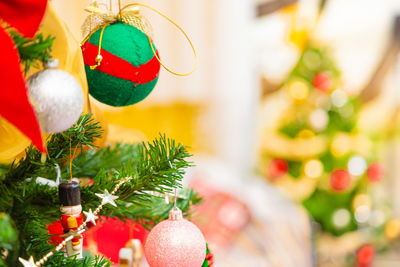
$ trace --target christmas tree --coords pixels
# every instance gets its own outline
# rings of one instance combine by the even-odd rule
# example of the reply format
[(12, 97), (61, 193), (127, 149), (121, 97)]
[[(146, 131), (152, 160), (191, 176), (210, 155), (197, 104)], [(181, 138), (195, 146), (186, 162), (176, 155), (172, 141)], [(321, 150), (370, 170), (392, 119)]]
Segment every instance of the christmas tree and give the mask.
[(274, 128), (266, 129), (261, 157), (263, 172), (268, 179), (305, 207), (314, 221), (318, 235), (327, 234), (338, 237), (348, 233), (362, 233), (355, 231), (363, 229), (362, 243), (373, 243), (380, 245), (385, 243), (381, 233), (385, 226), (385, 221), (390, 215), (385, 208), (387, 204), (379, 197), (377, 184), (384, 176), (383, 166), (378, 162), (379, 137), (366, 135), (359, 127), (358, 121), (362, 103), (358, 96), (348, 92), (343, 88), (340, 73), (330, 53), (328, 48), (309, 42), (302, 52), (299, 60), (281, 86), (288, 103), (284, 112), (280, 115)]
[[(148, 227), (150, 222), (157, 223), (164, 219), (168, 218), (168, 213), (174, 204), (165, 204), (163, 198), (156, 197), (151, 192), (167, 193), (179, 187), (185, 168), (191, 165), (185, 160), (189, 155), (185, 147), (163, 136), (151, 143), (135, 145), (119, 144), (113, 147), (108, 146), (95, 150), (92, 142), (101, 135), (101, 130), (89, 115), (85, 115), (68, 131), (50, 136), (47, 142), (48, 153), (44, 163), (41, 153), (33, 147), (28, 148), (24, 157), (10, 165), (2, 166), (1, 184), (0, 189), (3, 194), (1, 205), (2, 216), (1, 241), (1, 248), (3, 255), (8, 255), (1, 259), (2, 263), (11, 266), (17, 266), (18, 257), (39, 259), (55, 247), (49, 243), (51, 235), (48, 231), (47, 226), (60, 219), (60, 203), (58, 197), (58, 186), (38, 182), (37, 177), (56, 177), (55, 163), (59, 165), (64, 179), (69, 179), (70, 171), (68, 161), (71, 160), (73, 175), (77, 177), (90, 178), (91, 183), (81, 186), (82, 211), (95, 210), (102, 201), (95, 193), (103, 193), (105, 189), (111, 192), (119, 181), (127, 176), (133, 178), (121, 186), (117, 194), (116, 207), (105, 206), (101, 215), (125, 219), (133, 219)], [(83, 262), (72, 258), (67, 260), (62, 251), (49, 258), (47, 266), (82, 266), (103, 266), (107, 261), (101, 258), (86, 258)], [(184, 199), (179, 199), (177, 205), (184, 211), (188, 211), (190, 204), (198, 202), (199, 199), (193, 191), (186, 190)], [(73, 158), (71, 156), (77, 150), (85, 151)]]
[[(11, 87), (6, 89), (12, 91), (0, 100), (9, 103), (0, 110), (1, 114), (33, 141), (11, 164), (0, 164), (0, 190), (2, 197), (0, 204), (0, 266), (97, 266), (111, 266), (111, 262), (102, 256), (82, 256), (82, 244), (85, 231), (95, 226), (101, 218), (113, 217), (123, 220), (134, 220), (149, 230), (153, 228), (159, 230), (150, 232), (149, 239), (155, 240), (157, 247), (144, 249), (149, 263), (154, 266), (169, 264), (176, 266), (211, 266), (211, 259), (202, 234), (194, 225), (181, 217), (190, 215), (192, 205), (200, 202), (200, 197), (190, 189), (181, 190), (181, 182), (186, 170), (191, 164), (187, 147), (163, 135), (149, 143), (100, 145), (104, 129), (91, 112), (83, 112), (83, 99), (82, 90), (72, 76), (64, 71), (57, 70), (52, 57), (52, 47), (55, 37), (41, 34), (34, 35), (43, 16), (47, 1), (42, 0), (26, 7), (13, 3), (8, 7), (9, 15), (4, 12), (0, 1), (0, 16), (12, 25), (0, 29), (5, 46), (2, 52), (11, 54), (5, 58), (10, 70), (2, 73), (2, 79)], [(125, 86), (125, 96), (130, 88), (140, 96), (136, 102), (147, 96), (153, 88), (158, 79), (159, 63), (154, 57), (156, 53), (146, 32), (136, 28), (143, 18), (135, 10), (135, 25), (128, 24), (121, 9), (113, 21), (103, 27), (100, 38), (109, 38), (103, 31), (107, 26), (116, 25), (124, 30), (118, 34), (134, 33), (142, 42), (137, 46), (134, 61), (125, 71), (132, 79), (127, 81), (120, 77), (112, 78)], [(174, 226), (177, 232), (183, 231), (184, 241), (175, 235), (164, 237), (162, 245), (159, 241), (165, 223)], [(102, 68), (109, 59), (104, 51), (106, 57), (96, 57), (97, 64), (85, 71), (94, 73)], [(141, 69), (135, 65), (138, 59), (144, 61), (152, 58), (151, 68)], [(151, 85), (142, 87), (136, 85), (144, 80), (133, 79), (135, 74), (152, 80)], [(44, 143), (41, 137), (40, 128), (46, 129), (47, 134)], [(13, 113), (22, 106), (30, 114)], [(33, 68), (38, 69), (46, 68), (27, 78)], [(166, 195), (173, 195), (174, 202), (165, 202)], [(169, 247), (173, 243), (181, 249)], [(167, 259), (171, 254), (175, 253), (175, 258)], [(46, 93), (44, 88), (54, 88)], [(166, 253), (160, 253), (159, 248), (163, 249)], [(119, 88), (113, 87), (113, 94)], [(33, 106), (28, 102), (28, 94)], [(23, 71), (18, 67), (21, 62)], [(26, 13), (33, 16), (22, 16)], [(116, 49), (114, 44), (110, 49)]]

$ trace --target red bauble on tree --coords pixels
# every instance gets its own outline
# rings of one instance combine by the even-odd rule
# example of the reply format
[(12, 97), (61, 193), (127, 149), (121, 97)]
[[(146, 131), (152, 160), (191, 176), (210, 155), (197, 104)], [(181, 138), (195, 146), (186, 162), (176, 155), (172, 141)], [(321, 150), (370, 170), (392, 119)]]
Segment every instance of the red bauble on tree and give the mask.
[(382, 179), (383, 179), (385, 173), (384, 172), (384, 167), (379, 163), (374, 163), (370, 165), (367, 170), (367, 175), (369, 180), (375, 182), (379, 181)]
[(324, 73), (320, 73), (316, 75), (315, 75), (313, 79), (313, 87), (322, 92), (329, 92), (332, 87), (332, 81), (330, 76)]
[(333, 171), (331, 174), (330, 183), (332, 188), (336, 191), (343, 191), (343, 190), (347, 189), (350, 184), (351, 180), (350, 173), (349, 175), (348, 171), (341, 169), (340, 169)]
[(360, 267), (368, 267), (372, 266), (372, 262), (375, 252), (375, 248), (370, 245), (363, 245), (357, 252), (357, 266)]
[(269, 165), (269, 173), (272, 178), (278, 178), (284, 175), (288, 172), (288, 163), (283, 159), (276, 158), (276, 159), (271, 160), (270, 164)]

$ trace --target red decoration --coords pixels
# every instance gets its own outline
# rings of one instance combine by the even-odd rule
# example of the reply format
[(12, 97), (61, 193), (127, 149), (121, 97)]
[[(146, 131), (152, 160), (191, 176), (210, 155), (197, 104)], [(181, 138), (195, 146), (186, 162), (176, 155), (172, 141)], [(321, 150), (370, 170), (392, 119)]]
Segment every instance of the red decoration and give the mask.
[(27, 37), (33, 37), (39, 27), (45, 12), (47, 4), (47, 0), (0, 0), (0, 17), (5, 21), (15, 28), (22, 34)]
[(370, 181), (376, 182), (382, 180), (385, 174), (384, 169), (384, 167), (379, 163), (374, 163), (370, 165), (367, 170), (367, 175)]
[(329, 75), (322, 73), (318, 73), (320, 74), (315, 75), (313, 79), (313, 86), (318, 90), (322, 92), (328, 92), (332, 87), (332, 81)]
[[(51, 224), (47, 226), (48, 231), (49, 235), (51, 235), (49, 243), (54, 245), (55, 246), (56, 246), (64, 240), (64, 239), (60, 236), (64, 234), (64, 230), (61, 221), (56, 221)], [(82, 233), (82, 236), (85, 238), (87, 231)]]
[(54, 245), (56, 246), (64, 240), (59, 236), (63, 234), (63, 227), (60, 221), (55, 221), (55, 222), (47, 226), (48, 231), (49, 235), (51, 235), (49, 243)]
[[(19, 129), (22, 133), (26, 135), (41, 152), (45, 151), (38, 121), (28, 98), (26, 85), (20, 67), (20, 62), (17, 50), (11, 38), (4, 29), (0, 27), (0, 42), (1, 46), (0, 53), (0, 58), (2, 58), (2, 64), (0, 64), (0, 81), (2, 81), (0, 92), (0, 115)], [(39, 26), (44, 14), (48, 0), (0, 0), (0, 18), (16, 29), (22, 34), (28, 37), (33, 37)]]
[(278, 178), (284, 175), (288, 172), (288, 167), (289, 169), (288, 163), (283, 159), (274, 159), (270, 162), (269, 167), (269, 172), (271, 177), (274, 178)]
[(239, 199), (226, 191), (216, 187), (211, 183), (204, 181), (203, 174), (199, 174), (191, 181), (190, 186), (192, 188), (202, 196), (203, 200), (200, 205), (196, 206), (196, 216), (193, 216), (193, 221), (200, 229), (204, 235), (208, 243), (212, 246), (214, 250), (224, 250), (231, 246), (234, 241), (246, 227), (249, 224), (251, 215), (248, 206)]
[[(81, 226), (84, 220), (82, 213), (76, 213), (78, 214), (68, 215), (61, 215), (61, 223), (64, 230), (64, 232), (68, 232), (72, 230), (75, 231), (76, 231), (79, 226)], [(75, 237), (72, 239), (72, 243), (78, 243), (80, 244), (82, 238), (79, 238)], [(71, 219), (72, 218), (76, 222), (76, 226), (75, 227), (71, 227), (69, 226), (69, 222)]]
[(330, 180), (331, 186), (334, 190), (338, 191), (342, 191), (346, 189), (350, 185), (351, 179), (350, 175), (347, 171), (342, 169), (340, 169), (333, 171), (331, 174), (331, 178)]
[(209, 267), (213, 267), (214, 265), (214, 256), (211, 252), (206, 255), (206, 260), (208, 261), (208, 265)]
[(370, 245), (363, 245), (357, 252), (357, 266), (360, 267), (368, 267), (372, 266), (372, 261), (375, 253), (375, 249)]
[[(110, 75), (122, 79), (127, 80), (133, 83), (140, 84), (144, 84), (152, 81), (158, 76), (160, 68), (160, 64), (155, 56), (148, 62), (137, 67), (133, 65), (127, 61), (101, 48), (101, 55), (103, 58), (102, 63), (96, 70)], [(82, 47), (83, 57), (85, 65), (91, 66), (97, 64), (95, 59), (98, 54), (98, 47), (88, 42), (86, 42)], [(115, 68), (116, 65), (119, 68)], [(158, 51), (157, 54), (158, 57)]]
[(133, 238), (138, 239), (143, 243), (146, 233), (146, 229), (132, 220), (127, 220), (124, 222), (118, 219), (114, 218), (110, 218), (103, 216), (97, 223), (95, 227), (86, 232), (85, 231), (87, 244), (84, 243), (85, 247), (93, 249), (98, 252), (110, 259), (112, 262), (117, 263), (119, 262), (119, 250), (124, 247), (125, 247), (128, 241)]

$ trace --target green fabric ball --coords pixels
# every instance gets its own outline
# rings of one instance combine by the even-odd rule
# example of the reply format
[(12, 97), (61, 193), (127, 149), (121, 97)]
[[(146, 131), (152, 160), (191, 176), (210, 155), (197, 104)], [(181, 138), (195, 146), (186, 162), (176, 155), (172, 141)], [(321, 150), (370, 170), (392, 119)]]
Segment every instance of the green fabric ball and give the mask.
[(101, 102), (113, 106), (127, 106), (139, 102), (148, 96), (154, 88), (157, 82), (160, 68), (160, 64), (155, 57), (150, 45), (148, 37), (136, 27), (118, 22), (107, 26), (104, 30), (101, 42), (101, 52), (102, 60), (99, 66), (94, 69), (89, 67), (97, 64), (96, 59), (100, 38), (102, 28), (93, 33), (88, 41), (82, 46), (82, 50), (89, 89), (89, 93), (96, 99)]

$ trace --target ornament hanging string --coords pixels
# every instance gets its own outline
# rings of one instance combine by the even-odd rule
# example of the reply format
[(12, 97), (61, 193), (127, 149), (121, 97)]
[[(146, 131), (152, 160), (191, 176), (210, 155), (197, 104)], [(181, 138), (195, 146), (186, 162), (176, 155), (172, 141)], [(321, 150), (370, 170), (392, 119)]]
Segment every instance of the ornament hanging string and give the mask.
[(191, 71), (186, 73), (178, 73), (174, 71), (173, 71), (164, 64), (162, 63), (155, 50), (153, 44), (152, 46), (151, 38), (147, 35), (150, 45), (154, 55), (161, 65), (162, 66), (169, 72), (175, 75), (180, 76), (187, 76), (191, 74), (196, 70), (198, 62), (197, 54), (193, 44), (192, 42), (185, 31), (175, 22), (170, 18), (164, 14), (148, 5), (139, 3), (128, 4), (121, 9), (121, 2), (122, 1), (118, 0), (119, 4), (120, 11), (119, 12), (119, 17), (121, 17), (121, 14), (123, 10), (129, 8), (127, 7), (136, 6), (140, 6), (145, 7), (157, 13), (171, 23), (181, 31), (189, 43), (192, 49), (193, 53), (195, 57), (195, 64)]
[[(102, 30), (100, 35), (98, 48), (98, 53), (95, 60), (98, 64), (90, 66), (91, 69), (95, 69), (101, 65), (102, 58), (101, 53), (101, 47), (102, 39), (104, 31), (107, 26), (112, 24), (119, 20), (123, 21), (125, 10), (131, 7), (135, 6), (139, 6), (147, 8), (158, 14), (167, 20), (171, 23), (182, 32), (189, 44), (193, 52), (195, 59), (195, 63), (191, 71), (184, 73), (179, 73), (166, 66), (161, 60), (157, 54), (153, 45), (151, 38), (148, 33), (145, 33), (149, 41), (150, 46), (155, 57), (160, 64), (166, 70), (172, 74), (179, 76), (187, 76), (191, 74), (196, 70), (198, 63), (198, 57), (195, 49), (193, 44), (191, 40), (185, 31), (175, 22), (170, 18), (161, 12), (148, 5), (140, 3), (134, 3), (126, 5), (121, 8), (121, 0), (118, 1), (119, 7), (119, 11), (117, 15), (113, 18), (110, 17), (110, 14), (106, 14), (103, 10), (102, 14), (97, 8), (95, 13), (99, 13), (107, 18), (106, 22), (99, 25), (93, 29), (91, 29), (92, 25), (92, 20), (90, 17), (90, 31), (81, 43), (82, 46), (87, 40), (89, 40), (92, 34), (101, 28)], [(91, 10), (91, 17), (93, 14), (95, 10)], [(113, 1), (110, 0), (110, 12), (111, 10), (111, 2)]]
[(72, 182), (72, 157), (71, 152), (72, 148), (71, 143), (71, 138), (69, 135), (69, 147), (70, 151), (69, 156), (69, 162), (70, 178), (70, 182)]
[(70, 151), (69, 156), (69, 165), (70, 177), (70, 181), (71, 183), (73, 179), (72, 170), (72, 164), (73, 156), (75, 156), (76, 155), (77, 147), (75, 147), (73, 153), (70, 152), (72, 152), (71, 137), (70, 135), (69, 138), (69, 147)]

